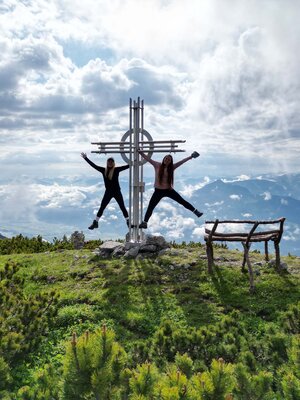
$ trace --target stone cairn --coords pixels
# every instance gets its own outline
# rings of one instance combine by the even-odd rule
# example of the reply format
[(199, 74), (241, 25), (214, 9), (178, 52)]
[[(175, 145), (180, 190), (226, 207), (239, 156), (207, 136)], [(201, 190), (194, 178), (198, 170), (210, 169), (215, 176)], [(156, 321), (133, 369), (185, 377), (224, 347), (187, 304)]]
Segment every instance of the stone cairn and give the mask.
[(146, 235), (144, 240), (140, 243), (128, 242), (123, 243), (114, 241), (107, 241), (102, 244), (98, 249), (94, 251), (94, 254), (100, 256), (104, 258), (118, 258), (123, 257), (129, 259), (139, 259), (156, 257), (165, 253), (166, 249), (170, 248), (170, 244), (161, 236)]

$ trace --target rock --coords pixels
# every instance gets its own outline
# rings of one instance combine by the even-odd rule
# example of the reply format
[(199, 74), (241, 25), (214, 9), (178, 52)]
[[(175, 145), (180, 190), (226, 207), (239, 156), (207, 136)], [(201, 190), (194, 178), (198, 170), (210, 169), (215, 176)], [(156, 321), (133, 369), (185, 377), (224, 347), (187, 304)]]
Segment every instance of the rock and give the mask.
[(157, 252), (157, 246), (153, 244), (142, 244), (139, 249), (139, 252), (144, 253), (148, 252), (152, 253)]
[(130, 242), (125, 242), (125, 245), (124, 246), (126, 251), (134, 247), (139, 247), (140, 245), (140, 243)]
[(158, 256), (162, 256), (167, 254), (171, 251), (170, 250), (169, 248), (164, 248), (166, 249), (163, 249), (158, 252)]
[(124, 255), (125, 253), (125, 247), (124, 245), (120, 245), (114, 249), (112, 253), (112, 256), (115, 257), (120, 257)]
[(125, 258), (134, 258), (138, 255), (139, 251), (139, 246), (134, 246), (136, 247), (133, 247), (126, 251), (124, 255)]
[(163, 249), (168, 248), (170, 247), (169, 243), (167, 243), (163, 236), (158, 236), (146, 235), (145, 242), (144, 240), (145, 244), (147, 244), (156, 245), (160, 250)]
[(261, 262), (256, 262), (252, 264), (255, 266), (259, 266), (260, 267), (264, 264)]
[[(268, 263), (268, 265), (271, 269), (271, 267), (276, 268), (276, 259), (271, 259)], [(280, 262), (280, 270), (284, 270), (287, 271), (288, 269), (288, 265), (286, 263), (282, 262)]]
[(280, 264), (280, 269), (283, 270), (288, 270), (288, 265), (286, 263), (282, 262)]
[[(123, 256), (126, 258), (136, 258), (140, 256), (139, 258), (156, 257), (160, 254), (164, 254), (168, 250), (170, 246), (162, 236), (157, 236), (147, 235), (143, 241), (135, 243), (126, 241), (124, 245), (119, 242), (111, 241), (104, 242), (93, 254), (103, 257), (119, 257)], [(126, 240), (129, 239), (128, 235), (127, 233)], [(175, 254), (179, 256), (179, 252)]]
[(111, 253), (118, 247), (122, 244), (120, 242), (112, 241), (107, 241), (103, 243), (99, 248), (100, 251), (103, 251)]

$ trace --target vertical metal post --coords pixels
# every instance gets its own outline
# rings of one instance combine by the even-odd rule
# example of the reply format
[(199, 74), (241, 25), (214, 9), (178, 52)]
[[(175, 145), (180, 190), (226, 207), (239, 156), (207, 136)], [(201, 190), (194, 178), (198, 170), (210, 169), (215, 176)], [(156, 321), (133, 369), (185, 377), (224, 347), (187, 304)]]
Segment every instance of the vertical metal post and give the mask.
[(129, 133), (130, 131), (129, 140), (130, 145), (129, 148), (130, 149), (129, 158), (130, 162), (129, 163), (129, 237), (131, 240), (132, 234), (132, 175), (133, 171), (132, 164), (132, 155), (133, 157), (132, 150), (132, 100), (130, 97), (129, 104)]
[[(140, 222), (142, 222), (143, 218), (143, 194), (144, 190), (143, 173), (143, 164), (141, 164), (140, 169)], [(141, 106), (141, 140), (140, 140), (143, 144), (144, 140), (144, 133), (143, 135), (144, 129), (144, 102), (142, 99)], [(142, 235), (142, 230), (140, 230), (140, 235)]]
[(139, 157), (138, 149), (139, 141), (139, 110), (140, 98), (138, 98), (138, 102), (134, 102), (134, 125), (133, 129), (134, 139), (134, 164), (133, 168), (134, 172), (133, 177), (133, 214), (134, 236), (134, 241), (137, 242), (138, 240), (139, 210), (139, 167), (138, 163)]

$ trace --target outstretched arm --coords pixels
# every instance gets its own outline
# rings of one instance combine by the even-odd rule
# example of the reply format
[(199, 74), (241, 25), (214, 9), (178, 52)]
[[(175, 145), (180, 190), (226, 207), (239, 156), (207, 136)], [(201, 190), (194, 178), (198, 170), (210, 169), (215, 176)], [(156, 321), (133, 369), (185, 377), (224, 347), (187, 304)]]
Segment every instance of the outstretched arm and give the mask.
[(89, 164), (98, 171), (101, 172), (102, 172), (106, 169), (103, 167), (99, 166), (95, 164), (90, 160), (89, 159), (86, 154), (87, 153), (82, 152), (81, 155), (82, 158)]
[(129, 169), (129, 165), (127, 164), (128, 165), (119, 166), (121, 167), (116, 167), (119, 171), (123, 171), (124, 170)]
[(180, 161), (179, 161), (173, 165), (174, 169), (178, 168), (180, 166), (186, 162), (192, 159), (192, 158), (196, 158), (199, 157), (200, 154), (198, 152), (194, 151), (191, 155), (191, 156), (185, 158)]
[(158, 163), (157, 162), (153, 160), (141, 150), (139, 150), (139, 154), (146, 160), (151, 164), (154, 166)]

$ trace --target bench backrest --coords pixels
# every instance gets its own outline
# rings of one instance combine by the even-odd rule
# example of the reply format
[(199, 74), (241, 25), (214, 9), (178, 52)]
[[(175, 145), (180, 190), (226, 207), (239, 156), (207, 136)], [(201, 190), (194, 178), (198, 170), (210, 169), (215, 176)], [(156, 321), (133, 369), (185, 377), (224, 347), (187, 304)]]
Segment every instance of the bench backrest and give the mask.
[[(283, 232), (283, 227), (285, 218), (280, 218), (276, 220), (259, 221), (243, 220), (226, 220), (204, 221), (208, 224), (213, 224), (213, 226), (210, 230), (207, 226), (205, 229), (205, 234), (204, 239), (209, 242), (214, 240), (221, 241), (243, 241), (247, 244), (251, 241), (262, 241), (275, 240), (279, 243), (281, 239)], [(249, 229), (243, 231), (237, 232), (221, 232), (216, 230), (222, 224), (226, 226), (231, 224), (246, 225), (250, 225)], [(275, 225), (275, 224), (279, 225), (277, 229), (263, 229), (269, 225)], [(262, 228), (257, 232), (257, 227)]]

